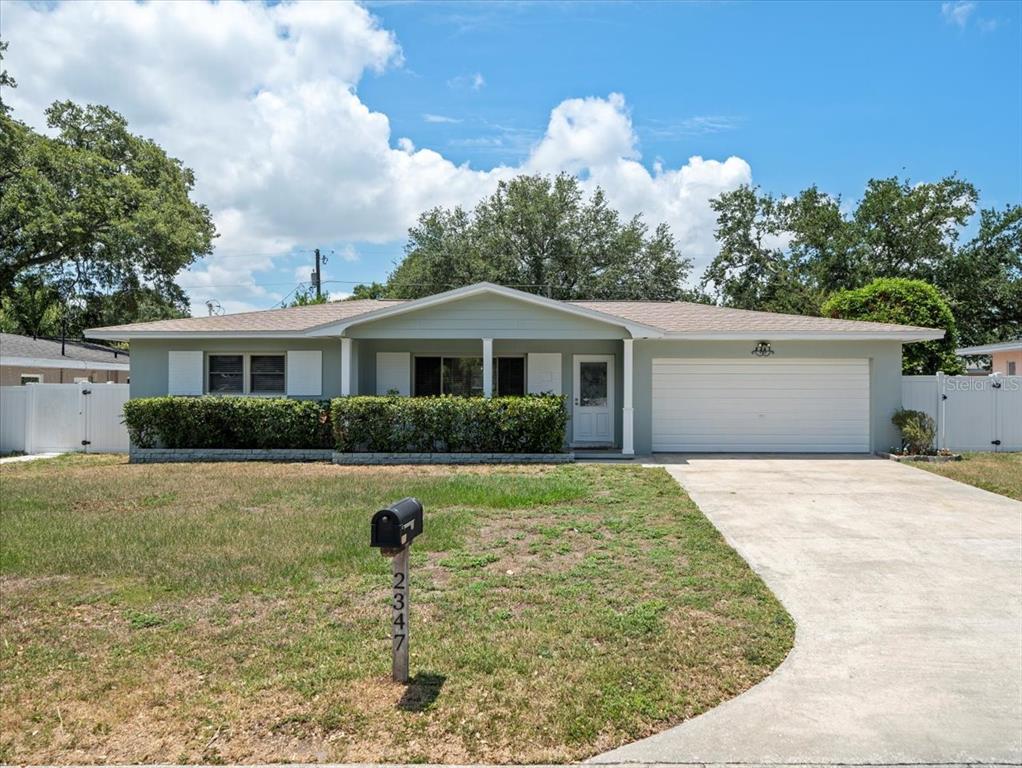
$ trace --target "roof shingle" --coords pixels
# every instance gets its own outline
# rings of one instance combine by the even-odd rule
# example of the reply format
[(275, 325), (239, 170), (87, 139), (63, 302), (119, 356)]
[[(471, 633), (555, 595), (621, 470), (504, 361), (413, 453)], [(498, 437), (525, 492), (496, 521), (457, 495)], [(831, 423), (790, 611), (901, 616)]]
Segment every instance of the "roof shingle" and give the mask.
[(38, 338), (14, 334), (0, 333), (0, 356), (9, 357), (82, 361), (104, 363), (129, 363), (129, 354), (122, 350), (116, 350), (93, 342), (72, 340), (67, 340), (64, 345), (66, 355), (61, 356), (61, 340)]

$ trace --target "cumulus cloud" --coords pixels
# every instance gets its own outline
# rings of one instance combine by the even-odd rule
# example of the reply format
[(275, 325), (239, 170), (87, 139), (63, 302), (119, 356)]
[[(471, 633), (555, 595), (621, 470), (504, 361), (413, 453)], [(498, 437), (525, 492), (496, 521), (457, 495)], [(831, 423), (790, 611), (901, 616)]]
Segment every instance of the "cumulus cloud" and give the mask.
[[(709, 199), (752, 178), (748, 164), (735, 156), (722, 161), (693, 157), (677, 169), (642, 165), (638, 139), (624, 95), (569, 99), (553, 107), (545, 131), (521, 164), (478, 169), (451, 161), (432, 148), (416, 148), (408, 138), (392, 136), (389, 118), (361, 101), (356, 86), (365, 73), (401, 66), (403, 54), (396, 38), (362, 7), (347, 3), (298, 3), (269, 6), (228, 1), (216, 3), (68, 3), (55, 5), (5, 4), (5, 38), (11, 43), (5, 64), (20, 86), (6, 95), (20, 119), (42, 128), (44, 107), (56, 98), (107, 104), (126, 115), (132, 130), (153, 138), (197, 173), (196, 198), (210, 206), (220, 233), (215, 254), (180, 277), (201, 313), (203, 299), (215, 294), (229, 311), (270, 305), (284, 295), (255, 285), (259, 277), (279, 268), (294, 270), (291, 254), (311, 243), (400, 243), (419, 212), (435, 205), (473, 205), (500, 181), (522, 172), (575, 172), (591, 187), (598, 184), (625, 214), (643, 213), (649, 222), (668, 221), (685, 253), (704, 265), (714, 253)], [(479, 89), (486, 82), (479, 73), (467, 76), (461, 87)], [(345, 262), (359, 257), (353, 244), (337, 255)]]

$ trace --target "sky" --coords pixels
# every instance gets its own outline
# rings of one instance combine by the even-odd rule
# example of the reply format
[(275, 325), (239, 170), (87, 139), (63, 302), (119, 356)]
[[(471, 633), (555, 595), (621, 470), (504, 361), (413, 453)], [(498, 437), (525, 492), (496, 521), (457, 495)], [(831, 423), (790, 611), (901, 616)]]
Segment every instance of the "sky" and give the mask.
[(956, 173), (977, 185), (983, 208), (1022, 202), (1022, 2), (794, 3), (695, 2), (508, 3), (176, 2), (0, 2), (0, 38), (11, 43), (4, 64), (19, 85), (4, 95), (18, 118), (43, 131), (45, 106), (57, 99), (106, 104), (125, 115), (133, 132), (152, 138), (196, 173), (194, 199), (210, 207), (219, 233), (214, 253), (179, 276), (197, 315), (214, 299), (226, 312), (271, 308), (309, 280), (314, 247), (327, 255), (323, 286), (339, 299), (356, 283), (383, 280), (402, 255), (407, 229), (422, 211), (435, 206), (472, 205), (518, 173), (575, 173), (589, 190), (600, 185), (618, 210), (670, 225), (683, 254), (695, 261), (694, 279), (715, 255), (710, 198), (748, 182), (781, 196), (815, 184), (851, 208), (870, 178), (895, 176), (922, 183)]

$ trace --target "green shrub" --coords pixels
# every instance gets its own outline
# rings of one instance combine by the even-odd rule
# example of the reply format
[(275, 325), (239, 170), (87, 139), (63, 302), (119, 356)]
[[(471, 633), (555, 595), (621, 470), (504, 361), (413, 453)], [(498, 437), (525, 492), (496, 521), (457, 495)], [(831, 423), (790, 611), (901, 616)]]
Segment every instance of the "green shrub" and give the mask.
[(567, 414), (563, 396), (544, 395), (520, 397), (471, 398), (450, 396), (409, 398), (404, 397), (353, 396), (334, 399), (331, 406), (332, 420), (337, 450), (347, 452), (493, 452), (551, 453), (564, 451)]
[(908, 325), (946, 330), (943, 339), (908, 344), (903, 347), (903, 375), (933, 374), (939, 371), (949, 374), (964, 373), (964, 367), (955, 350), (958, 345), (957, 325), (949, 305), (934, 286), (920, 280), (901, 278), (880, 278), (860, 288), (836, 292), (822, 305), (821, 314), (826, 317)]
[(936, 433), (936, 425), (932, 417), (922, 411), (902, 409), (893, 414), (892, 421), (901, 431), (903, 442), (903, 448), (910, 454), (917, 455), (926, 454), (932, 452)]
[(224, 397), (220, 396), (186, 397), (171, 396), (129, 400), (124, 407), (124, 417), (132, 444), (141, 448), (162, 447), (168, 448), (283, 449), (331, 448), (332, 444), (328, 403), (280, 398)]

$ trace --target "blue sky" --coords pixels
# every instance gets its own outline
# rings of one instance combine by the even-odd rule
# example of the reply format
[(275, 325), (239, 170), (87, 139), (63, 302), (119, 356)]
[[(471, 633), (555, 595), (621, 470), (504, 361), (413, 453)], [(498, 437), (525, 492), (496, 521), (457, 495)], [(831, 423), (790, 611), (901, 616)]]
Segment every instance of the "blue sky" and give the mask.
[[(816, 181), (827, 190), (855, 196), (870, 176), (907, 175), (922, 181), (957, 171), (981, 187), (985, 202), (1001, 204), (1022, 199), (1022, 64), (1018, 3), (975, 3), (961, 25), (941, 11), (942, 3), (798, 3), (681, 3), (458, 5), (377, 4), (370, 7), (399, 38), (406, 61), (404, 68), (364, 80), (359, 89), (364, 101), (388, 114), (395, 133), (443, 151), (450, 159), (479, 166), (520, 160), (543, 134), (550, 107), (569, 97), (620, 92), (626, 96), (645, 156), (675, 166), (694, 154), (710, 157), (742, 156), (752, 165), (756, 182), (771, 190), (792, 192)], [(452, 80), (479, 72), (485, 80), (482, 88), (452, 87)], [(422, 118), (431, 113), (464, 121), (432, 124)], [(500, 146), (473, 147), (472, 140), (499, 140)]]
[(134, 129), (156, 139), (198, 173), (196, 196), (211, 207), (221, 234), (216, 253), (181, 278), (200, 313), (209, 297), (231, 310), (271, 307), (307, 276), (312, 247), (321, 246), (331, 257), (325, 272), (332, 292), (341, 296), (353, 281), (382, 280), (402, 251), (404, 233), (418, 211), (433, 205), (471, 204), (514, 173), (572, 171), (605, 188), (619, 209), (670, 223), (683, 249), (701, 268), (713, 256), (713, 219), (706, 199), (747, 180), (775, 193), (793, 193), (811, 184), (854, 201), (870, 177), (897, 175), (924, 182), (955, 172), (979, 186), (983, 207), (1022, 201), (1022, 3), (977, 1), (890, 3), (488, 3), (257, 4), (5, 3), (5, 39), (10, 39), (9, 67), (21, 84), (13, 101), (16, 117), (41, 126), (42, 107), (57, 97), (105, 103), (123, 112)]

